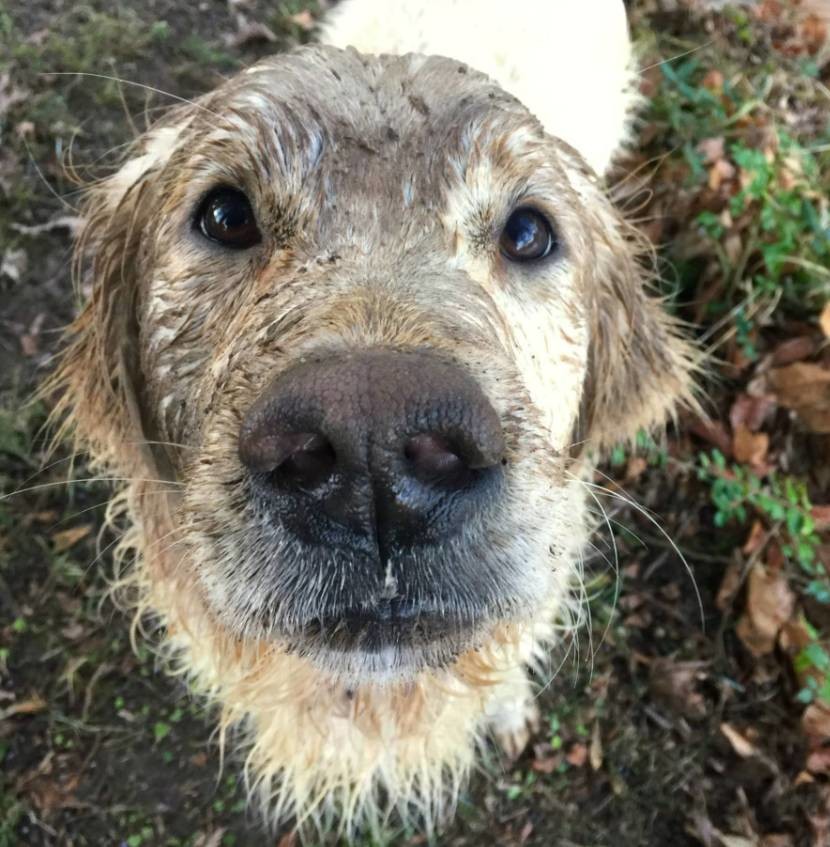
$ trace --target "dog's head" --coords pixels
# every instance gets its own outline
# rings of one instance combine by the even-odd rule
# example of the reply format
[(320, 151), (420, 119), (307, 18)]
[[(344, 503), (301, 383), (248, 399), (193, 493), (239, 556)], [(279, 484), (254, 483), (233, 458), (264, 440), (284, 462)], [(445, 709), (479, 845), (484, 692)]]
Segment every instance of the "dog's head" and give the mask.
[(82, 251), (93, 288), (60, 367), (65, 406), (94, 450), (128, 476), (177, 479), (183, 492), (175, 519), (185, 542), (182, 565), (217, 622), (242, 639), (267, 639), (348, 680), (410, 676), (423, 667), (446, 664), (501, 622), (533, 618), (568, 581), (582, 517), (580, 483), (571, 470), (575, 458), (661, 421), (687, 390), (689, 356), (658, 304), (644, 293), (635, 243), (599, 183), (574, 150), (548, 136), (525, 109), (486, 78), (451, 60), (413, 56), (369, 58), (329, 48), (309, 48), (260, 63), (198, 101), (175, 109), (143, 137), (119, 172), (92, 190)]

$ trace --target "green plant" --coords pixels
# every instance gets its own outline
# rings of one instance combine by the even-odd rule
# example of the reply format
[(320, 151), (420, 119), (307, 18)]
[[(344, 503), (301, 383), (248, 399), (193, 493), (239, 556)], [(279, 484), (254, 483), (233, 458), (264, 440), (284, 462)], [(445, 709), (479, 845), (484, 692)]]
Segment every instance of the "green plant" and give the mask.
[(714, 448), (709, 454), (701, 453), (698, 460), (698, 478), (710, 485), (710, 498), (715, 507), (714, 524), (721, 528), (731, 521), (745, 524), (752, 515), (758, 517), (781, 534), (781, 550), (787, 560), (795, 562), (812, 580), (807, 587), (808, 594), (824, 597), (828, 588), (826, 571), (816, 555), (820, 542), (811, 513), (812, 506), (804, 481), (792, 476), (772, 472), (763, 478), (739, 463), (728, 463), (720, 451)]

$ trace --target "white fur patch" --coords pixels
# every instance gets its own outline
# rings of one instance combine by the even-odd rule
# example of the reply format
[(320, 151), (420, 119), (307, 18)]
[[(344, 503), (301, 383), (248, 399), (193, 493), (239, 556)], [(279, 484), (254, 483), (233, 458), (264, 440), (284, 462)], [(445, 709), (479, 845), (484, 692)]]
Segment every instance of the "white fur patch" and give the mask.
[(413, 52), (455, 58), (492, 77), (536, 115), (549, 134), (557, 136), (578, 150), (597, 173), (604, 173), (625, 137), (635, 94), (632, 85), (631, 48), (622, 0), (527, 0), (514, 9), (500, 0), (455, 0), (384, 3), (373, 0), (347, 0), (332, 10), (323, 34), (323, 42), (340, 47), (350, 46), (369, 54)]

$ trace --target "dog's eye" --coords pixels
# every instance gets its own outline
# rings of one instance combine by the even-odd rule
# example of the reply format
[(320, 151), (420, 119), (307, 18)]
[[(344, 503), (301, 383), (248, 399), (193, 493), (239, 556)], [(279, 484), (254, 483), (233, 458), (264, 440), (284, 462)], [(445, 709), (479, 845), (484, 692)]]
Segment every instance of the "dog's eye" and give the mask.
[(504, 256), (512, 261), (523, 262), (541, 259), (549, 255), (556, 249), (558, 242), (552, 226), (542, 213), (532, 207), (519, 207), (511, 213), (500, 236), (500, 248)]
[(253, 246), (262, 239), (249, 201), (245, 194), (236, 189), (224, 187), (213, 190), (205, 199), (198, 210), (196, 223), (202, 234), (209, 239), (229, 247), (241, 249)]

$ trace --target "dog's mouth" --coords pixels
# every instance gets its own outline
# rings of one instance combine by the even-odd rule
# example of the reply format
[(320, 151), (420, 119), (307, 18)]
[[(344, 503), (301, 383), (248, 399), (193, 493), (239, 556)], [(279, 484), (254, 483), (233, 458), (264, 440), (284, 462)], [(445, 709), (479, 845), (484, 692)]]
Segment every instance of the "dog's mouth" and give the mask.
[(368, 608), (351, 608), (306, 621), (294, 630), (288, 640), (288, 647), (291, 652), (308, 657), (311, 661), (341, 677), (363, 680), (409, 676), (423, 669), (449, 665), (460, 653), (474, 645), (480, 637), (485, 616), (466, 611), (462, 613), (431, 607), (417, 606), (403, 599), (382, 600)]
[(330, 650), (378, 653), (391, 647), (426, 648), (438, 642), (468, 640), (475, 627), (474, 619), (470, 614), (446, 613), (434, 609), (419, 607), (400, 599), (382, 600), (370, 608), (347, 609), (335, 616), (331, 615), (305, 622), (299, 630), (298, 639)]

